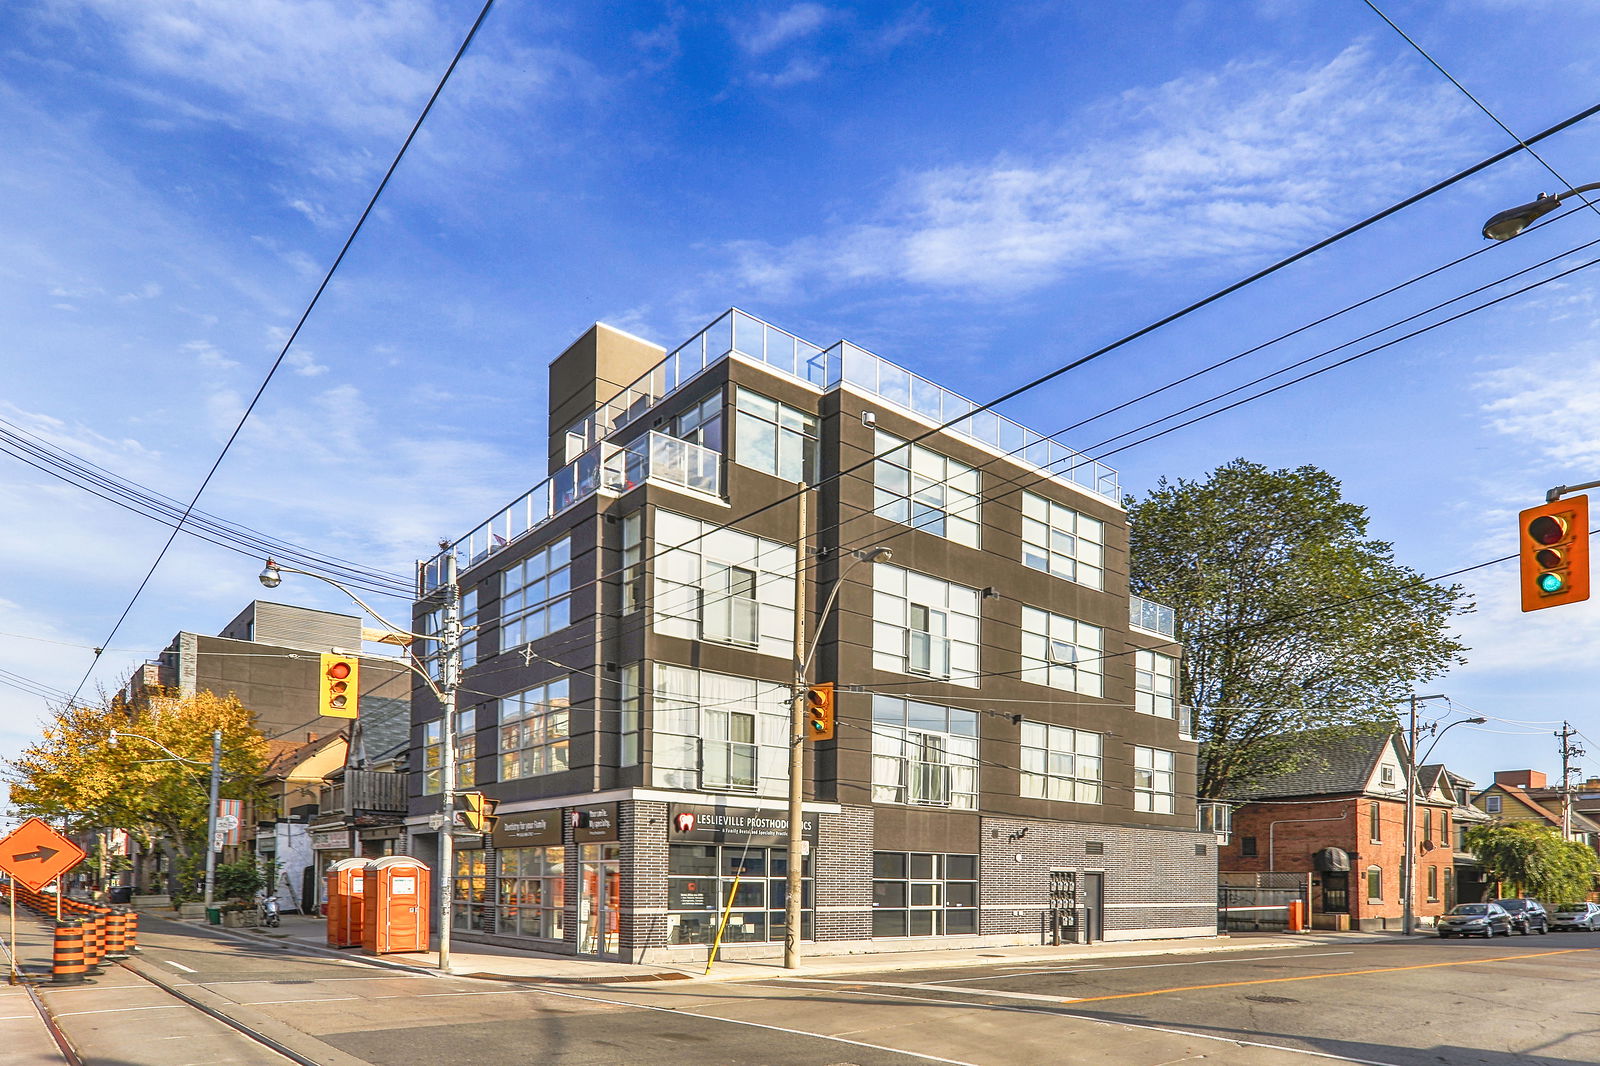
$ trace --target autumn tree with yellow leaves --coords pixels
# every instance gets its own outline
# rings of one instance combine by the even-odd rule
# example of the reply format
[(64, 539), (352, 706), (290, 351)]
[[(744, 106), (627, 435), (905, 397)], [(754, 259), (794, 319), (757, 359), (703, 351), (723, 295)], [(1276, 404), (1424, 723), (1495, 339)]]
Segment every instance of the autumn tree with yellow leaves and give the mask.
[[(222, 730), (221, 797), (251, 799), (266, 762), (266, 739), (253, 723), (253, 715), (234, 695), (220, 696), (204, 691), (188, 696), (155, 697), (132, 706), (111, 698), (96, 706), (73, 706), (54, 710), (38, 741), (4, 764), (13, 807), (22, 815), (37, 815), (69, 830), (124, 829), (147, 850), (163, 840), (174, 849), (183, 886), (192, 884), (205, 859), (212, 731)], [(189, 762), (176, 762), (155, 745), (131, 738), (112, 743), (111, 732), (145, 736)]]

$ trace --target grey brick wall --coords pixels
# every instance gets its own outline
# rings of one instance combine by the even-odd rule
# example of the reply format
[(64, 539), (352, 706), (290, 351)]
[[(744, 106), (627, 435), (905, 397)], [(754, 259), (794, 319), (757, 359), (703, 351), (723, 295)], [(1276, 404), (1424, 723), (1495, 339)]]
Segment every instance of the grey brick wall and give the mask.
[(820, 815), (818, 837), (813, 856), (815, 938), (820, 941), (865, 939), (871, 935), (872, 859), (874, 831), (873, 809), (869, 807), (845, 806), (840, 813)]
[[(1054, 867), (1079, 871), (1080, 893), (1083, 871), (1104, 871), (1105, 938), (1110, 940), (1160, 936), (1167, 933), (1215, 927), (1217, 871), (1215, 836), (1202, 833), (1092, 824), (985, 818), (982, 825), (980, 864), (980, 932), (986, 935), (1041, 935), (1048, 906), (1049, 873)], [(1103, 854), (1089, 854), (1090, 843), (1103, 845)]]
[(621, 942), (624, 953), (629, 955), (643, 948), (664, 946), (666, 942), (667, 870), (668, 860), (667, 831), (668, 804), (652, 801), (636, 801), (621, 803)]

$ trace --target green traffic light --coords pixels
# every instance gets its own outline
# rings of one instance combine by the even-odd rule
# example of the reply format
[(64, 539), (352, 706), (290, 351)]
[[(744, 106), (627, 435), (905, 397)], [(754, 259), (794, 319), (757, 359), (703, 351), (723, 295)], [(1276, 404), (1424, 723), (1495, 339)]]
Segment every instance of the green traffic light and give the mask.
[(1563, 589), (1564, 581), (1561, 575), (1554, 573), (1546, 573), (1540, 575), (1537, 580), (1540, 590), (1545, 593), (1555, 593)]

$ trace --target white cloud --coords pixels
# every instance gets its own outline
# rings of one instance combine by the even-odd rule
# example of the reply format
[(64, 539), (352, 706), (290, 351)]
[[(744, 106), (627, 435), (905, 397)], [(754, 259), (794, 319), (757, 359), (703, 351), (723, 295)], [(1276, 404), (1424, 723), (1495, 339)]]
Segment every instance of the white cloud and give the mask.
[(1514, 364), (1482, 375), (1478, 387), (1490, 396), (1483, 405), (1493, 428), (1515, 439), (1528, 450), (1577, 470), (1592, 469), (1600, 462), (1600, 356), (1587, 343), (1566, 350), (1526, 357)]
[(763, 55), (791, 42), (815, 34), (835, 17), (835, 13), (821, 4), (805, 2), (793, 5), (779, 12), (770, 13), (755, 21), (735, 29), (735, 39), (746, 52), (755, 55)]
[(309, 377), (319, 376), (330, 370), (327, 366), (316, 362), (314, 358), (308, 351), (297, 349), (289, 352), (285, 358), (285, 363), (298, 375)]
[(208, 369), (229, 370), (237, 368), (239, 363), (229, 358), (209, 341), (195, 340), (182, 345), (182, 349), (193, 356), (199, 365)]
[(1128, 93), (1084, 113), (1070, 130), (1074, 144), (1061, 150), (962, 163), (906, 174), (871, 215), (781, 244), (750, 240), (730, 242), (739, 283), (779, 294), (804, 285), (890, 280), (937, 288), (1017, 291), (1044, 285), (1075, 269), (1169, 268), (1175, 260), (1272, 251), (1330, 231), (1368, 205), (1351, 202), (1350, 190), (1360, 190), (1374, 204), (1415, 188), (1411, 175), (1437, 172), (1437, 149), (1461, 109), (1445, 89), (1420, 89), (1357, 47), (1318, 67), (1287, 67), (1245, 62)]

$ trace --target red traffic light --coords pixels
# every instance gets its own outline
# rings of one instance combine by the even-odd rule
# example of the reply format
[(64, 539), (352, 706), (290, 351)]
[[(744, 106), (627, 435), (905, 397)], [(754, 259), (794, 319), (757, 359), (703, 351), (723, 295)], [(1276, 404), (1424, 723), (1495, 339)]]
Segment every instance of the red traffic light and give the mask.
[(328, 677), (337, 680), (343, 679), (348, 677), (351, 671), (351, 666), (349, 662), (345, 660), (336, 660), (326, 671)]

